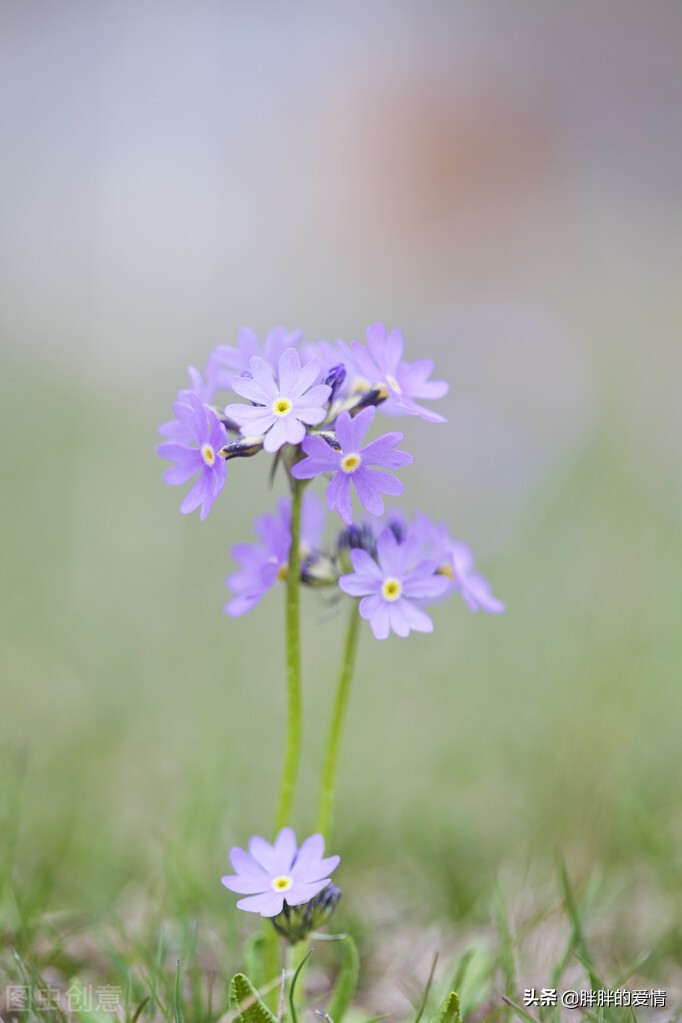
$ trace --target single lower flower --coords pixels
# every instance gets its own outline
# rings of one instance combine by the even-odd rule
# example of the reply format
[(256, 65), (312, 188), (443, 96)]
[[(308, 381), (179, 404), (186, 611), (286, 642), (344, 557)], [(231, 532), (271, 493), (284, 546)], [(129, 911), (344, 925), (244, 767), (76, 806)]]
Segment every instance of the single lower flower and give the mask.
[(225, 413), (239, 425), (243, 436), (264, 436), (264, 449), (269, 452), (275, 452), (285, 444), (300, 444), (306, 434), (307, 426), (321, 424), (327, 415), (326, 404), (332, 391), (329, 385), (316, 383), (321, 371), (320, 363), (314, 359), (302, 366), (299, 355), (295, 348), (289, 346), (279, 359), (279, 378), (276, 383), (271, 365), (257, 355), (250, 360), (251, 376), (233, 377), (230, 385), (236, 393), (252, 402), (251, 405), (231, 404), (226, 407)]
[(376, 560), (364, 549), (352, 549), (349, 554), (355, 572), (340, 577), (339, 584), (344, 592), (355, 597), (362, 597), (359, 607), (360, 615), (369, 621), (376, 639), (386, 639), (391, 630), (403, 638), (411, 631), (433, 632), (433, 621), (419, 605), (423, 601), (439, 598), (450, 587), (450, 580), (436, 572), (439, 563), (434, 559), (417, 561), (418, 541), (411, 537), (400, 543), (391, 529), (387, 526), (378, 537)]
[(402, 359), (404, 344), (403, 334), (394, 328), (387, 335), (385, 325), (377, 322), (369, 327), (366, 335), (367, 349), (353, 341), (351, 346), (356, 365), (371, 385), (384, 384), (388, 390), (389, 400), (382, 405), (382, 411), (391, 414), (412, 414), (432, 422), (446, 422), (444, 417), (421, 405), (416, 401), (437, 399), (446, 395), (450, 387), (446, 381), (429, 381), (434, 368), (433, 360), (421, 359), (410, 364)]
[(201, 505), (200, 520), (206, 518), (215, 499), (224, 486), (227, 476), (227, 464), (219, 454), (227, 440), (227, 433), (215, 412), (201, 401), (200, 397), (193, 391), (182, 391), (173, 407), (176, 417), (177, 430), (166, 430), (166, 436), (178, 438), (159, 445), (157, 450), (161, 457), (177, 462), (164, 472), (164, 480), (171, 485), (182, 485), (198, 473), (199, 477), (181, 504), (180, 511), (186, 515)]
[(373, 515), (381, 515), (384, 511), (383, 494), (398, 496), (403, 493), (404, 487), (400, 480), (391, 473), (377, 471), (381, 469), (397, 468), (411, 463), (414, 459), (409, 453), (395, 449), (404, 436), (400, 433), (387, 433), (363, 447), (362, 442), (374, 418), (376, 410), (370, 407), (363, 410), (353, 419), (348, 411), (341, 413), (336, 420), (335, 431), (340, 447), (336, 448), (319, 436), (309, 435), (303, 440), (302, 448), (308, 457), (293, 466), (292, 475), (298, 479), (309, 479), (328, 472), (334, 473), (327, 489), (327, 503), (330, 511), (336, 509), (347, 526), (353, 522), (352, 503), (352, 484), (364, 508)]
[(324, 857), (324, 837), (319, 833), (309, 837), (298, 847), (294, 831), (289, 827), (283, 827), (272, 844), (256, 834), (250, 839), (248, 852), (236, 846), (230, 850), (230, 860), (235, 873), (221, 878), (222, 884), (233, 892), (248, 896), (237, 902), (237, 908), (266, 917), (275, 917), (283, 911), (284, 905), (297, 906), (309, 902), (331, 882), (330, 875), (341, 861), (338, 855)]

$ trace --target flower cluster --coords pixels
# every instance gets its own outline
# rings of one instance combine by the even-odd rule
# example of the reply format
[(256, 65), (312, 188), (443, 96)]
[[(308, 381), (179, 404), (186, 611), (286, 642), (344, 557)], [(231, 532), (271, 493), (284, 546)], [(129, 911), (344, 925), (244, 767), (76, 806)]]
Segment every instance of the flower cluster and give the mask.
[[(212, 353), (204, 371), (189, 367), (189, 387), (180, 391), (173, 406), (175, 418), (161, 426), (160, 455), (173, 463), (163, 476), (171, 486), (192, 483), (179, 508), (184, 515), (198, 508), (203, 521), (227, 483), (227, 461), (268, 453), (274, 456), (273, 468), (285, 471), (292, 496), (279, 499), (274, 512), (255, 518), (256, 542), (236, 544), (231, 551), (238, 568), (226, 580), (231, 594), (224, 611), (234, 618), (248, 613), (280, 582), (287, 585), (287, 668), (290, 691), (288, 743), (278, 817), (282, 823), (290, 819), (297, 765), (300, 724), (300, 675), (298, 589), (300, 582), (350, 597), (378, 640), (434, 630), (427, 606), (457, 593), (471, 610), (498, 614), (505, 610), (484, 577), (475, 571), (473, 554), (464, 543), (451, 537), (447, 527), (418, 512), (410, 521), (393, 509), (387, 512), (383, 499), (401, 496), (405, 487), (396, 472), (411, 464), (413, 455), (402, 449), (403, 433), (386, 431), (371, 439), (367, 436), (381, 414), (444, 423), (444, 417), (422, 403), (442, 398), (449, 390), (446, 381), (432, 380), (432, 360), (405, 361), (403, 335), (378, 323), (367, 328), (366, 342), (305, 342), (300, 333), (276, 328), (261, 342), (251, 329), (241, 329), (235, 346), (219, 345)], [(292, 828), (284, 826), (272, 844), (255, 834), (247, 850), (235, 847), (229, 853), (234, 873), (221, 878), (224, 886), (242, 896), (237, 907), (271, 919), (277, 932), (295, 944), (328, 919), (341, 895), (329, 877), (339, 863), (339, 856), (324, 857), (324, 834), (313, 834), (299, 846)], [(358, 621), (354, 611), (350, 619), (349, 638), (325, 763), (319, 822), (320, 832), (329, 833), (340, 728)], [(322, 501), (306, 487), (320, 476), (326, 480), (326, 508), (342, 520), (331, 539), (325, 540), (326, 513)], [(238, 401), (217, 400), (220, 392), (230, 392)], [(357, 519), (358, 505), (368, 517)]]
[[(385, 524), (384, 496), (400, 497), (405, 487), (394, 471), (410, 465), (413, 456), (399, 447), (404, 434), (390, 431), (366, 440), (378, 414), (414, 416), (429, 422), (445, 422), (443, 417), (421, 403), (443, 397), (449, 389), (445, 381), (430, 379), (435, 365), (429, 359), (405, 362), (403, 334), (378, 323), (368, 327), (365, 346), (355, 342), (305, 342), (300, 333), (276, 328), (261, 343), (251, 329), (241, 329), (235, 346), (221, 345), (214, 350), (203, 373), (190, 366), (190, 388), (181, 391), (173, 407), (176, 419), (160, 427), (165, 440), (158, 454), (176, 463), (164, 473), (166, 482), (178, 486), (197, 476), (180, 507), (185, 514), (200, 506), (203, 520), (227, 481), (227, 461), (267, 451), (283, 464), (293, 485), (325, 477), (327, 508), (338, 515), (347, 528), (324, 550), (324, 511), (312, 493), (305, 493), (301, 534), (301, 579), (306, 584), (334, 586), (359, 601), (359, 612), (379, 639), (434, 628), (423, 606), (458, 592), (470, 608), (499, 614), (505, 606), (492, 595), (487, 581), (474, 570), (473, 556), (466, 545), (451, 538), (445, 526), (432, 524), (424, 515), (416, 515), (409, 526), (394, 516)], [(275, 584), (286, 580), (291, 546), (291, 501), (282, 498), (274, 512), (255, 519), (256, 543), (234, 545), (232, 552), (239, 569), (226, 580), (232, 595), (224, 610), (236, 617), (250, 611)], [(221, 405), (215, 401), (219, 391), (231, 391), (242, 400)], [(353, 498), (374, 520), (363, 525), (356, 520)]]

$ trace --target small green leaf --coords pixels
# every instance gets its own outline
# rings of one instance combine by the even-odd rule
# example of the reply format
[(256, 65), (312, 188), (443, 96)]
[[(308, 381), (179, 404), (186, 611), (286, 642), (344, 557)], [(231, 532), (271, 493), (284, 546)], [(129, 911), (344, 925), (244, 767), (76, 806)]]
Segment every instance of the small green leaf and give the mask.
[(292, 979), (289, 994), (289, 999), (292, 1021), (292, 1023), (298, 1023), (296, 1007), (295, 994), (296, 985), (299, 977), (305, 964), (312, 953), (314, 949), (310, 949), (299, 964)]
[(348, 1009), (356, 991), (359, 978), (360, 966), (359, 954), (353, 938), (348, 936), (339, 944), (342, 951), (342, 962), (331, 1003), (328, 1012), (334, 1023), (341, 1023)]
[(258, 993), (251, 981), (242, 973), (234, 975), (230, 984), (229, 993), (230, 1010), (239, 1012), (239, 1019), (244, 1023), (276, 1023), (276, 1018), (259, 997)]
[(431, 1018), (430, 1023), (462, 1023), (459, 998), (456, 992), (450, 992), (435, 1014)]

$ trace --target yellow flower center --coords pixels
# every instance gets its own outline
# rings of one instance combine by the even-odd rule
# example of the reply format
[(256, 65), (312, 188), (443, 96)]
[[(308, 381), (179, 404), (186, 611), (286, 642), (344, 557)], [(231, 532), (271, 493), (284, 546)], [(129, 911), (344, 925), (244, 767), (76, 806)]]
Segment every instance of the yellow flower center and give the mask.
[(372, 389), (372, 386), (369, 380), (361, 376), (357, 376), (353, 381), (350, 390), (351, 394), (364, 393)]
[(361, 463), (361, 457), (359, 453), (349, 453), (343, 457), (340, 464), (342, 471), (346, 474), (352, 474), (358, 469)]
[(273, 413), (279, 417), (284, 417), (290, 413), (292, 409), (292, 402), (288, 399), (284, 397), (277, 398), (272, 406)]
[(382, 595), (386, 601), (393, 602), (399, 599), (402, 593), (402, 583), (397, 578), (387, 578), (382, 585)]
[(201, 452), (202, 458), (205, 464), (210, 467), (214, 465), (216, 458), (215, 452), (212, 446), (208, 443), (204, 443), (201, 447)]
[(274, 891), (279, 892), (287, 891), (292, 888), (294, 882), (290, 876), (281, 875), (272, 880), (272, 887)]
[(389, 374), (388, 373), (386, 380), (391, 389), (395, 391), (399, 394), (401, 393), (401, 389), (399, 384), (395, 377)]
[(454, 581), (454, 571), (451, 564), (447, 562), (439, 566), (438, 571), (437, 569), (438, 574), (445, 576)]
[(288, 563), (285, 562), (281, 564), (278, 570), (276, 577), (278, 581), (286, 582), (288, 578)]

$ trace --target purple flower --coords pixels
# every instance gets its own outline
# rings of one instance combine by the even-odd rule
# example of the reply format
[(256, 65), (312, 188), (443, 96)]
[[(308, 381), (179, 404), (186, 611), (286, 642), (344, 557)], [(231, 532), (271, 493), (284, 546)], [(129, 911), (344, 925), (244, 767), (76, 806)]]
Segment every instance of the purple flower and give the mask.
[(461, 594), (468, 607), (473, 611), (483, 610), (491, 614), (503, 614), (506, 608), (505, 604), (492, 594), (489, 582), (480, 574), (474, 571), (474, 556), (469, 547), (461, 541), (449, 540), (446, 553), (446, 560), (440, 571), (448, 578), (452, 572), (453, 589)]
[(251, 328), (244, 327), (238, 333), (237, 346), (219, 345), (213, 352), (209, 360), (208, 375), (216, 379), (221, 389), (231, 389), (232, 376), (251, 375), (251, 360), (254, 356), (264, 359), (274, 372), (282, 355), (287, 348), (294, 347), (298, 344), (302, 336), (300, 331), (289, 332), (282, 327), (277, 327), (270, 331), (261, 345), (256, 334)]
[(338, 855), (324, 858), (324, 839), (321, 833), (307, 837), (298, 849), (295, 833), (290, 827), (283, 827), (272, 845), (259, 835), (250, 838), (248, 852), (238, 847), (230, 849), (230, 860), (236, 874), (222, 877), (222, 884), (233, 892), (249, 896), (237, 902), (237, 908), (266, 917), (274, 917), (281, 913), (285, 904), (295, 906), (307, 903), (330, 883), (330, 875), (341, 861)]
[(354, 597), (362, 597), (359, 607), (360, 615), (369, 621), (376, 639), (386, 639), (392, 629), (400, 637), (406, 637), (411, 631), (433, 632), (433, 622), (416, 602), (439, 597), (449, 588), (450, 582), (445, 576), (434, 574), (438, 563), (433, 559), (416, 561), (420, 544), (416, 537), (408, 537), (400, 544), (391, 529), (387, 527), (381, 533), (377, 541), (377, 561), (361, 548), (349, 551), (354, 572), (340, 578), (339, 585), (343, 591)]
[(157, 449), (161, 457), (175, 461), (175, 465), (165, 471), (163, 480), (172, 485), (182, 485), (199, 472), (199, 477), (181, 504), (180, 511), (185, 515), (201, 505), (200, 520), (206, 518), (215, 499), (224, 486), (227, 476), (227, 464), (219, 454), (227, 439), (225, 428), (214, 411), (203, 403), (197, 394), (192, 391), (182, 391), (173, 407), (177, 420), (176, 439), (160, 445)]
[[(180, 391), (177, 400), (188, 403), (187, 395), (191, 392), (197, 395), (201, 402), (207, 405), (211, 405), (217, 385), (208, 370), (205, 378), (194, 365), (187, 368), (191, 384), (189, 389)], [(159, 434), (170, 440), (180, 443), (191, 444), (192, 435), (180, 420), (171, 420), (161, 425), (158, 430)]]
[(404, 341), (402, 333), (395, 329), (387, 333), (384, 324), (376, 323), (368, 328), (366, 336), (368, 351), (356, 342), (352, 342), (352, 350), (358, 369), (366, 377), (370, 387), (382, 382), (388, 390), (389, 398), (382, 407), (382, 411), (395, 414), (413, 414), (432, 422), (445, 422), (444, 417), (418, 404), (414, 399), (435, 399), (443, 397), (448, 391), (449, 385), (444, 381), (428, 381), (435, 365), (432, 360), (422, 359), (410, 364), (402, 360)]
[[(226, 585), (235, 595), (225, 606), (224, 611), (233, 617), (238, 617), (250, 611), (277, 582), (286, 579), (291, 540), (291, 501), (287, 497), (279, 500), (276, 513), (260, 516), (255, 520), (254, 529), (259, 539), (255, 544), (237, 544), (232, 549), (232, 556), (241, 569), (226, 579)], [(324, 530), (325, 516), (322, 504), (313, 493), (306, 493), (303, 498), (301, 526), (301, 552), (304, 557), (319, 548)]]
[(491, 614), (502, 614), (505, 610), (505, 604), (492, 594), (489, 582), (481, 575), (474, 570), (474, 557), (470, 548), (461, 541), (453, 539), (444, 523), (434, 524), (425, 514), (417, 513), (409, 527), (404, 520), (399, 520), (397, 524), (391, 523), (394, 532), (402, 532), (405, 540), (410, 539), (416, 546), (419, 557), (437, 560), (439, 573), (450, 580), (450, 584), (443, 596), (448, 596), (459, 592), (468, 606), (472, 611), (483, 610)]
[(320, 424), (326, 417), (325, 403), (332, 391), (328, 385), (316, 383), (320, 373), (320, 363), (313, 359), (302, 367), (296, 348), (288, 347), (279, 359), (279, 383), (275, 382), (273, 371), (266, 361), (255, 355), (250, 361), (252, 377), (233, 377), (231, 382), (232, 390), (251, 401), (254, 405), (232, 404), (227, 406), (225, 413), (239, 425), (244, 436), (264, 436), (264, 449), (270, 452), (276, 451), (286, 443), (299, 444), (306, 435), (306, 426)]
[(327, 490), (327, 504), (330, 510), (336, 509), (346, 525), (352, 524), (352, 506), (351, 483), (355, 486), (359, 499), (367, 511), (375, 515), (383, 515), (384, 507), (381, 493), (397, 496), (403, 493), (403, 484), (394, 475), (369, 467), (376, 466), (383, 469), (396, 468), (412, 463), (413, 457), (408, 453), (394, 448), (404, 438), (402, 433), (387, 433), (362, 448), (362, 442), (375, 416), (375, 409), (371, 407), (362, 411), (353, 419), (347, 411), (341, 413), (336, 421), (335, 430), (342, 449), (337, 450), (329, 445), (321, 436), (308, 435), (301, 446), (308, 457), (293, 467), (292, 474), (296, 479), (309, 479), (327, 472), (334, 473)]

